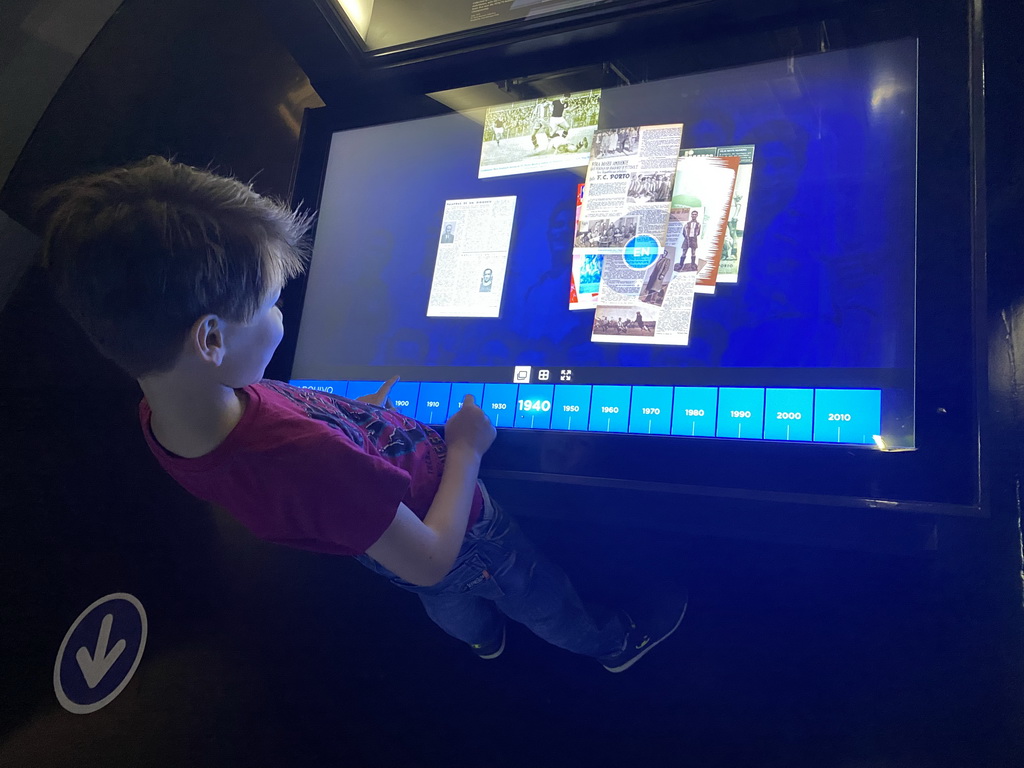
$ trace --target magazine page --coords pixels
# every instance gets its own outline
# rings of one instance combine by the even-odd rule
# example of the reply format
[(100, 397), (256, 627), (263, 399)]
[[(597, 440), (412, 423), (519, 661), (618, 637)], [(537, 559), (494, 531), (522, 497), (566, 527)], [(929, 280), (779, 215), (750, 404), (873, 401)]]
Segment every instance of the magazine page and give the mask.
[(428, 303), (427, 317), (499, 317), (516, 202), (516, 196), (453, 200), (446, 200)]
[(737, 177), (724, 240), (717, 278), (718, 283), (737, 283), (741, 256), (746, 213), (748, 207), (754, 159), (755, 145), (737, 145), (715, 148), (715, 152), (718, 157), (735, 156), (739, 158)]
[[(605, 270), (592, 336), (592, 341), (664, 345), (688, 345), (696, 272), (679, 273), (673, 269), (671, 257), (666, 249), (656, 247), (652, 238), (649, 254), (657, 253), (656, 257), (651, 255), (640, 256), (628, 248), (624, 254), (612, 254), (605, 256)], [(649, 266), (638, 269), (643, 263)]]
[[(668, 208), (675, 170), (671, 156), (682, 137), (682, 124), (597, 131), (586, 186), (590, 202), (582, 195), (578, 196), (578, 215), (573, 257), (573, 290), (577, 296), (570, 298), (570, 309), (591, 309), (598, 305), (604, 258), (609, 249), (618, 250), (638, 234), (650, 234), (660, 243), (664, 242)], [(579, 290), (584, 278), (591, 290)]]
[[(594, 309), (597, 304), (603, 266), (603, 255), (599, 253), (589, 253), (581, 249), (574, 248), (572, 254), (571, 280), (569, 309)], [(579, 184), (577, 190), (574, 231), (578, 231), (583, 199), (585, 184)]]
[[(674, 181), (683, 126), (675, 124), (606, 130), (596, 132), (575, 244), (574, 262), (579, 261), (581, 278), (585, 266), (600, 257), (600, 276), (596, 301), (591, 297), (588, 303), (596, 309), (592, 341), (653, 344), (686, 344), (676, 329), (669, 335), (658, 332), (658, 324), (666, 321), (663, 305), (671, 294), (670, 285), (676, 274), (665, 246)], [(667, 311), (669, 315), (682, 307), (682, 303), (674, 298)], [(677, 329), (681, 322), (678, 318), (668, 326)]]
[(695, 291), (699, 293), (714, 293), (740, 159), (736, 156), (718, 157), (712, 149), (687, 149), (679, 159), (672, 197), (671, 219), (667, 245), (672, 252), (675, 263), (674, 269), (680, 272), (697, 271)]
[(593, 135), (596, 129), (600, 110), (601, 90), (596, 89), (491, 107), (485, 112), (478, 179), (584, 166), (588, 164)]

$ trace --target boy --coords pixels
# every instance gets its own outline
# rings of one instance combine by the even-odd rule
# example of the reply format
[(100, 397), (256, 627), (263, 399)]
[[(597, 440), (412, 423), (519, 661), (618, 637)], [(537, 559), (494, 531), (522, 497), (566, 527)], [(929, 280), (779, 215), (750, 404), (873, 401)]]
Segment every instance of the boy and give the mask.
[(495, 438), (495, 429), (470, 395), (446, 424), (446, 441), (428, 427), (385, 407), (392, 380), (373, 395), (356, 401), (261, 379), (284, 331), (278, 301), (284, 283), (304, 270), (309, 220), (238, 182), (154, 156), (134, 166), (71, 181), (50, 191), (44, 202), (49, 218), (42, 247), (58, 296), (100, 350), (138, 380), (144, 394), (139, 413), (147, 443), (161, 465), (190, 493), (223, 507), (261, 539), (304, 549), (352, 556), (400, 586), (418, 594), (432, 620), (483, 658), (496, 658), (504, 649), (506, 615), (555, 645), (596, 658), (611, 672), (623, 671), (677, 629), (685, 610), (685, 599), (673, 611), (638, 626), (626, 614), (584, 607), (564, 574), (542, 557), (476, 481), (481, 459)]

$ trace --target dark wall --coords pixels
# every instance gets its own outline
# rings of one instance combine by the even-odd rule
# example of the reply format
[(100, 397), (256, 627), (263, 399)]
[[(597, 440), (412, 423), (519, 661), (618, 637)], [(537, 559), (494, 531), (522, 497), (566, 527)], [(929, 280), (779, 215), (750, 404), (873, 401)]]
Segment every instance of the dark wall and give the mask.
[[(149, 456), (137, 425), (138, 385), (100, 357), (52, 299), (40, 269), (34, 268), (23, 278), (0, 316), (0, 528), (0, 597), (4, 625), (0, 637), (0, 765), (181, 765), (191, 742), (202, 742), (200, 763), (219, 764), (248, 740), (218, 745), (211, 736), (244, 709), (232, 698), (228, 712), (224, 690), (244, 698), (245, 673), (228, 683), (227, 664), (238, 656), (212, 641), (239, 604), (262, 599), (249, 585), (238, 597), (230, 575), (244, 569), (262, 579), (262, 550), (163, 475)], [(50, 183), (158, 153), (251, 179), (259, 191), (287, 198), (303, 108), (321, 103), (304, 75), (263, 18), (241, 3), (127, 1), (95, 39), (46, 110), (0, 193), (0, 209), (29, 228), (38, 229), (32, 201)], [(147, 608), (153, 627), (145, 657), (152, 662), (152, 681), (129, 689), (128, 722), (114, 707), (90, 716), (73, 716), (58, 707), (52, 684), (53, 663), (63, 635), (80, 611), (102, 595), (122, 590), (137, 595)]]
[[(760, 537), (688, 536), (530, 518), (523, 525), (576, 579), (585, 597), (618, 604), (638, 603), (689, 582), (694, 601), (682, 632), (624, 675), (615, 676), (513, 628), (504, 657), (480, 662), (430, 624), (413, 597), (387, 586), (350, 561), (277, 548), (255, 541), (221, 513), (192, 500), (155, 466), (137, 426), (138, 387), (97, 355), (53, 302), (39, 269), (29, 271), (0, 317), (0, 682), (0, 765), (25, 766), (564, 766), (1019, 766), (1024, 752), (1024, 666), (1018, 514), (1021, 420), (1016, 380), (1021, 343), (1021, 275), (1016, 217), (1021, 205), (1021, 56), (1012, 30), (1021, 28), (1022, 10), (994, 3), (988, 22), (989, 205), (987, 221), (991, 427), (984, 444), (992, 515), (988, 520), (941, 520), (936, 548), (902, 556), (773, 542), (770, 521), (760, 521)], [(46, 184), (158, 152), (251, 179), (260, 191), (287, 197), (302, 106), (316, 102), (305, 76), (264, 18), (241, 2), (127, 0), (64, 83), (0, 193), (0, 209), (33, 228), (32, 199)], [(59, 708), (52, 687), (53, 662), (62, 637), (80, 611), (105, 593), (132, 592), (146, 606), (151, 627), (147, 649), (136, 675), (119, 698), (96, 714), (74, 715)], [(533, 488), (519, 494), (537, 507), (554, 506), (559, 499)]]
[(193, 2), (165, 3), (129, 0), (115, 14), (70, 75), (35, 130), (0, 194), (0, 207), (22, 223), (32, 223), (31, 199), (43, 186), (73, 175), (132, 161), (153, 153), (174, 155), (182, 161), (204, 166), (211, 163), (218, 169), (247, 180), (254, 177), (257, 190), (287, 196), (303, 109), (320, 103), (305, 77), (262, 16), (235, 2)]

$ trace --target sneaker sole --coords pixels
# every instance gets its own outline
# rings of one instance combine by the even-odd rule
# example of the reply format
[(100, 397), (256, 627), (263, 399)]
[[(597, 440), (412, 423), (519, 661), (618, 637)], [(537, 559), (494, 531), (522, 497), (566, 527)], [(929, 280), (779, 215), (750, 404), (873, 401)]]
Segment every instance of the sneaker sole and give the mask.
[(675, 624), (667, 633), (657, 640), (651, 643), (637, 654), (621, 665), (616, 667), (611, 667), (605, 666), (605, 669), (612, 673), (619, 673), (625, 671), (638, 661), (651, 650), (662, 642), (667, 639), (677, 630), (686, 614), (688, 607), (688, 599)]
[(506, 632), (504, 628), (503, 629), (501, 643), (499, 647), (495, 652), (488, 654), (477, 654), (480, 659), (491, 660), (500, 656), (503, 652), (505, 648)]

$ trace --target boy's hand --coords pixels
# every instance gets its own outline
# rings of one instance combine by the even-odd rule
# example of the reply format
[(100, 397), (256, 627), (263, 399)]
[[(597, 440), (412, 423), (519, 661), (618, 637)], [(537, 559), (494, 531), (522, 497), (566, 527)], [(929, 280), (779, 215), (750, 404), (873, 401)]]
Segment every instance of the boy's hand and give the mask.
[(483, 410), (475, 404), (475, 398), (470, 393), (464, 397), (462, 406), (448, 420), (445, 427), (445, 438), (450, 450), (455, 449), (468, 449), (474, 451), (477, 456), (482, 456), (492, 444), (496, 435), (496, 430)]
[(392, 377), (388, 380), (379, 388), (377, 392), (355, 398), (357, 401), (366, 402), (375, 405), (384, 407), (390, 410), (395, 410), (395, 407), (388, 397), (389, 392), (394, 385), (401, 377), (396, 375)]

